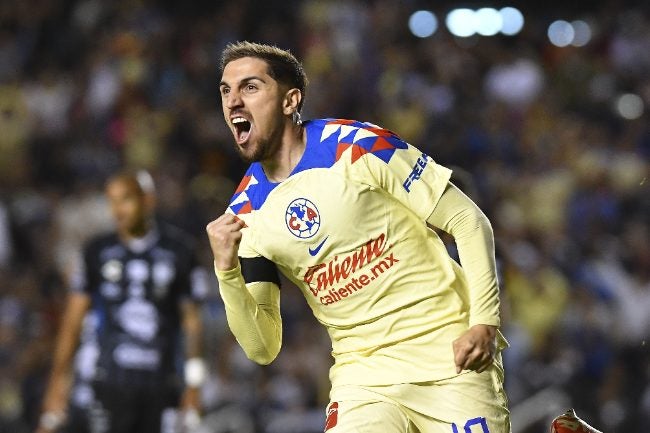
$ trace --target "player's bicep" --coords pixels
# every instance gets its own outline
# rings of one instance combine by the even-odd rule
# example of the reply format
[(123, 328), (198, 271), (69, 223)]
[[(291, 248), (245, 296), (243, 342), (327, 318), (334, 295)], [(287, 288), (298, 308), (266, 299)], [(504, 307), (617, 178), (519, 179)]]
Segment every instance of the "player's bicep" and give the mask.
[(198, 265), (193, 267), (189, 273), (189, 298), (195, 302), (203, 302), (208, 296), (210, 291), (209, 274), (207, 270), (202, 266)]
[(97, 285), (93, 271), (100, 267), (95, 258), (93, 245), (84, 247), (82, 258), (83, 259), (76, 263), (69, 275), (68, 286), (69, 290), (73, 293), (89, 295)]
[(64, 332), (78, 333), (81, 328), (83, 320), (91, 304), (91, 298), (87, 293), (71, 291), (68, 295), (66, 303), (65, 311), (62, 317), (62, 322), (61, 327), (66, 330)]

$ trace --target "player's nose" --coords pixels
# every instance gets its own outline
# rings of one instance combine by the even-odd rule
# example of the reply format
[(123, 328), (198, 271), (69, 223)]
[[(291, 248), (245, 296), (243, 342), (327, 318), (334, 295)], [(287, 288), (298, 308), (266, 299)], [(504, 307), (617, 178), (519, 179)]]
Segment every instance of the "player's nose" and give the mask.
[(240, 92), (236, 90), (231, 90), (227, 95), (225, 101), (226, 106), (227, 108), (232, 110), (234, 108), (240, 107), (243, 105), (243, 101), (242, 101)]

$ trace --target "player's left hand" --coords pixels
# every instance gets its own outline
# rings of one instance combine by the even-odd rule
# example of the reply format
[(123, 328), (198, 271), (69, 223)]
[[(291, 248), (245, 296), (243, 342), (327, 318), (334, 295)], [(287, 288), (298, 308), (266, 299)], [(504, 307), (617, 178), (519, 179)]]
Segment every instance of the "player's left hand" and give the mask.
[(184, 391), (181, 398), (181, 410), (200, 410), (200, 389), (193, 387), (187, 387)]
[(184, 391), (181, 400), (182, 427), (181, 431), (186, 433), (193, 432), (198, 428), (201, 422), (200, 399), (200, 389), (192, 387), (187, 387)]
[(497, 327), (489, 325), (478, 324), (473, 326), (457, 339), (453, 341), (454, 358), (457, 374), (464, 370), (472, 370), (481, 373), (492, 364), (496, 351), (496, 335)]

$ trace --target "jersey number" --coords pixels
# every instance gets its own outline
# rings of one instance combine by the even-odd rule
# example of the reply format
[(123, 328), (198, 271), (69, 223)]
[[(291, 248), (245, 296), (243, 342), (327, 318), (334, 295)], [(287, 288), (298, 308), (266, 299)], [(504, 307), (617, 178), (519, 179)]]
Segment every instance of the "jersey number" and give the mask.
[[(485, 417), (478, 417), (469, 420), (466, 422), (463, 429), (465, 433), (490, 433), (487, 424)], [(460, 433), (458, 428), (456, 424), (452, 422), (452, 429), (453, 433)], [(479, 425), (481, 429), (480, 430), (474, 429), (474, 432), (472, 430), (472, 426), (477, 426), (475, 425)]]

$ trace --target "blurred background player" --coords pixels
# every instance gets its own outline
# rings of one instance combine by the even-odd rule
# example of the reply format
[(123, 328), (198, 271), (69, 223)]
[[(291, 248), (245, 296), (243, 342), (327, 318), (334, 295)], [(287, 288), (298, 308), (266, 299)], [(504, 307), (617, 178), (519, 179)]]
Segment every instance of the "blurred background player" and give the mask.
[[(205, 377), (206, 369), (201, 356), (201, 331), (200, 302), (207, 294), (206, 271), (198, 265), (193, 243), (184, 233), (173, 227), (157, 223), (154, 217), (155, 191), (153, 180), (146, 171), (126, 171), (114, 175), (107, 181), (105, 191), (116, 226), (115, 232), (98, 236), (86, 244), (83, 256), (83, 268), (74, 278), (57, 339), (50, 379), (44, 398), (38, 432), (47, 433), (65, 427), (73, 356), (79, 342), (84, 316), (88, 325), (84, 350), (78, 354), (78, 385), (72, 395), (74, 408), (80, 398), (92, 406), (88, 410), (88, 431), (95, 433), (153, 433), (178, 431), (183, 421), (195, 417), (199, 408), (199, 388)], [(92, 379), (92, 395), (84, 384)], [(70, 420), (77, 425), (81, 420), (73, 415)], [(178, 407), (183, 410), (183, 417), (179, 416)], [(186, 362), (179, 367), (179, 359)]]

